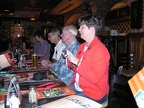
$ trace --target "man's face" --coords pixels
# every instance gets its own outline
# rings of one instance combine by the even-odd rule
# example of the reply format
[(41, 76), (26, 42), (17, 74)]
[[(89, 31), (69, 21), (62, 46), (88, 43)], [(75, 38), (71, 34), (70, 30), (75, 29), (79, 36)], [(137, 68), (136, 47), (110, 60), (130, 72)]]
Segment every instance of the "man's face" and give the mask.
[(66, 29), (63, 29), (62, 32), (61, 36), (62, 40), (66, 45), (69, 39), (69, 35), (70, 35), (69, 31), (66, 31)]
[(52, 43), (54, 43), (55, 37), (56, 39), (56, 34), (50, 33), (48, 33), (48, 40)]
[(37, 40), (36, 39), (35, 37), (34, 37), (30, 39), (30, 42), (34, 44)]
[(35, 37), (36, 41), (40, 41), (40, 37), (36, 36)]

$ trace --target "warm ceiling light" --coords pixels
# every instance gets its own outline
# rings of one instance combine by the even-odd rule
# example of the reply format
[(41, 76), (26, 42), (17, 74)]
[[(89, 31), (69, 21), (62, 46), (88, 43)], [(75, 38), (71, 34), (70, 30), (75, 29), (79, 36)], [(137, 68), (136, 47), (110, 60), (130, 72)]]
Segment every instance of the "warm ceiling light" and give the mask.
[(4, 12), (9, 12), (9, 10), (8, 9), (4, 9)]
[(9, 13), (9, 17), (10, 16), (14, 15), (14, 13)]
[(9, 14), (10, 16), (14, 15), (14, 12), (9, 12)]
[(32, 21), (37, 20), (35, 19), (37, 18), (33, 17), (29, 19)]

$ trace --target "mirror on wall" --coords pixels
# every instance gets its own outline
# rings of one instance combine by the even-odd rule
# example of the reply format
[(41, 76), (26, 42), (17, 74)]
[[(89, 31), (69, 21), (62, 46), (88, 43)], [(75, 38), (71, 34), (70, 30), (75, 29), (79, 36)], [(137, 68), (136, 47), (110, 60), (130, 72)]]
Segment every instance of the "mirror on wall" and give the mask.
[(112, 7), (105, 17), (105, 26), (110, 28), (110, 30), (116, 30), (118, 31), (118, 35), (125, 35), (130, 32), (131, 28), (130, 27), (130, 5), (129, 7), (126, 3), (122, 2), (120, 2), (118, 3)]
[(138, 29), (142, 28), (142, 16), (143, 4), (143, 0), (138, 0), (131, 3), (131, 29)]
[(118, 3), (112, 7), (108, 13), (107, 14), (105, 18), (105, 22), (118, 22), (123, 20), (130, 19), (130, 7), (126, 4), (122, 2), (120, 2)]
[(109, 29), (115, 29), (120, 31), (120, 33), (126, 33), (126, 34), (133, 31), (133, 30), (137, 30), (138, 28), (138, 30), (142, 28), (142, 22), (143, 0), (135, 0), (137, 1), (132, 1), (130, 5), (130, 6), (123, 2), (120, 2), (116, 4), (112, 7), (108, 13), (105, 18), (105, 25), (109, 27), (111, 28)]

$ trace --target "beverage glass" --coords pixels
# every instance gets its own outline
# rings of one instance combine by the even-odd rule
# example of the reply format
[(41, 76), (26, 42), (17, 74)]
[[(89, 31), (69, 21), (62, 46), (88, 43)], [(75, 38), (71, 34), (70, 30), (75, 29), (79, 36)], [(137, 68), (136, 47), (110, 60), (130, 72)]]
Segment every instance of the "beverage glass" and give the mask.
[(33, 67), (37, 67), (38, 65), (38, 56), (36, 54), (32, 54), (32, 65)]

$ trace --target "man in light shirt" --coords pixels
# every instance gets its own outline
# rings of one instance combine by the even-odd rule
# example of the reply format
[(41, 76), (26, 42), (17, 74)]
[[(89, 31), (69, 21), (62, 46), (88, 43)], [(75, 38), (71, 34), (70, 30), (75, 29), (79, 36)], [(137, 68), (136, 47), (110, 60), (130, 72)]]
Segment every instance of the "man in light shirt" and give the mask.
[(65, 47), (66, 46), (62, 41), (60, 37), (60, 30), (57, 28), (51, 28), (48, 33), (48, 40), (52, 43), (56, 45), (54, 48), (54, 52), (52, 58), (52, 60), (50, 61), (54, 62), (58, 61), (62, 53), (62, 51)]

